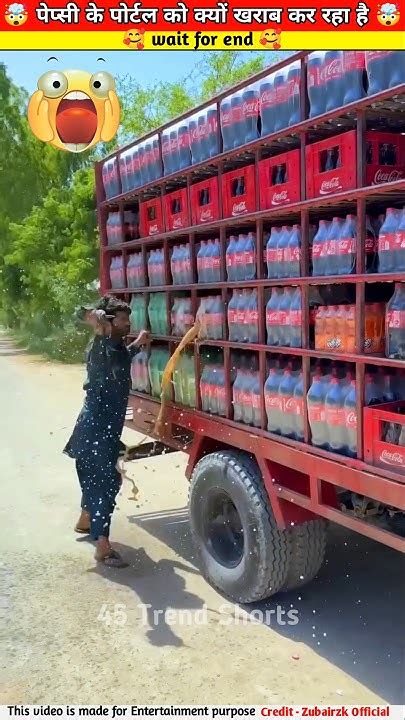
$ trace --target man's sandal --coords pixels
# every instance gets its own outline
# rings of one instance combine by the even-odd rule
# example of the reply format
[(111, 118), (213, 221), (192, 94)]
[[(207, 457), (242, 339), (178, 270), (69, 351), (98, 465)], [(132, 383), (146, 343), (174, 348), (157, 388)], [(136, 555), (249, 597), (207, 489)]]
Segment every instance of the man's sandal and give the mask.
[(129, 566), (129, 563), (125, 562), (118, 552), (112, 550), (109, 554), (102, 558), (98, 558), (96, 554), (95, 558), (97, 562), (103, 564), (108, 567), (119, 568), (125, 568)]

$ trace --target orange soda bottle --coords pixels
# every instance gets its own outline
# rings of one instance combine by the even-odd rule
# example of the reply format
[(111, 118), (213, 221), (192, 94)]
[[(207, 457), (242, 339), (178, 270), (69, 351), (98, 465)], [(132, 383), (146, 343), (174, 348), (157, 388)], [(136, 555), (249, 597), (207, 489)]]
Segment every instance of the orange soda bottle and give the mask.
[(355, 351), (356, 336), (355, 329), (355, 305), (348, 305), (345, 309), (345, 318), (346, 348), (346, 352), (350, 353), (354, 353)]

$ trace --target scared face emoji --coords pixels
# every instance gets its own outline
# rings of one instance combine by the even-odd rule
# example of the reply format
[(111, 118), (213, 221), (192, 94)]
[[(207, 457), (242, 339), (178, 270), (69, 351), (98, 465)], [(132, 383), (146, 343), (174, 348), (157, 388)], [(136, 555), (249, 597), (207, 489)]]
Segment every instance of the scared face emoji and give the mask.
[(377, 13), (377, 18), (380, 24), (381, 24), (385, 27), (393, 27), (399, 22), (400, 18), (400, 12), (395, 4), (391, 3), (384, 3), (379, 9)]
[(136, 49), (140, 50), (144, 49), (144, 30), (132, 29), (125, 33), (124, 37), (123, 42), (129, 49)]
[(94, 75), (80, 70), (67, 70), (63, 72), (57, 71), (48, 71), (38, 79), (38, 89), (30, 98), (28, 109), (28, 120), (32, 131), (37, 138), (57, 148), (70, 152), (79, 153), (87, 150), (101, 141), (106, 142), (112, 140), (118, 130), (120, 118), (120, 106), (115, 90), (115, 79), (107, 72), (98, 72)]
[(272, 49), (277, 50), (281, 48), (280, 40), (281, 30), (275, 29), (267, 29), (262, 32), (260, 39), (260, 43), (267, 49)]
[(6, 6), (5, 17), (6, 23), (13, 27), (19, 27), (25, 24), (28, 18), (28, 14), (23, 4), (19, 3), (14, 3), (9, 6)]

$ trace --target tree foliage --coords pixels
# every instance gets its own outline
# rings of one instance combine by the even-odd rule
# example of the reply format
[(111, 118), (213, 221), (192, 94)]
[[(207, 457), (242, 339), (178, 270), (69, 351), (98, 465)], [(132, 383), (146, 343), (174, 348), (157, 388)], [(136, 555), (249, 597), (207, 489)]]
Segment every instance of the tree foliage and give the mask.
[[(94, 295), (98, 272), (98, 254), (94, 189), (93, 156), (64, 153), (43, 144), (32, 135), (26, 119), (27, 94), (11, 82), (4, 65), (0, 65), (0, 310), (3, 322), (12, 327), (19, 327), (49, 351), (55, 346), (63, 358), (78, 356), (72, 350), (77, 332), (70, 324), (73, 308)], [(247, 77), (277, 59), (277, 53), (235, 52), (204, 52), (193, 71), (180, 82), (167, 83), (159, 82), (146, 86), (128, 75), (118, 79), (118, 89), (122, 106), (122, 121), (118, 142), (124, 142), (141, 135), (189, 109), (199, 102)], [(101, 148), (95, 152), (100, 157)]]

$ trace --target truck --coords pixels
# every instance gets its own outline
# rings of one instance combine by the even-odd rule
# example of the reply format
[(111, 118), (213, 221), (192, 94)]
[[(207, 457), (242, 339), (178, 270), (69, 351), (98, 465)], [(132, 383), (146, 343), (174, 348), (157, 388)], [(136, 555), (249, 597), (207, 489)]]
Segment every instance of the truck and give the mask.
[[(152, 438), (148, 452), (179, 451), (188, 453), (189, 519), (199, 567), (208, 582), (235, 601), (249, 603), (310, 583), (323, 565), (328, 524), (335, 523), (405, 553), (405, 369), (403, 292), (405, 239), (403, 208), (405, 197), (405, 52), (302, 51), (286, 58), (95, 163), (100, 252), (100, 288), (130, 303), (133, 334), (146, 324), (151, 330), (151, 348), (136, 355), (126, 425)], [(171, 387), (165, 390), (163, 429), (154, 434), (154, 424), (161, 408), (161, 382), (166, 363), (197, 319), (199, 336), (188, 344), (175, 368)]]

